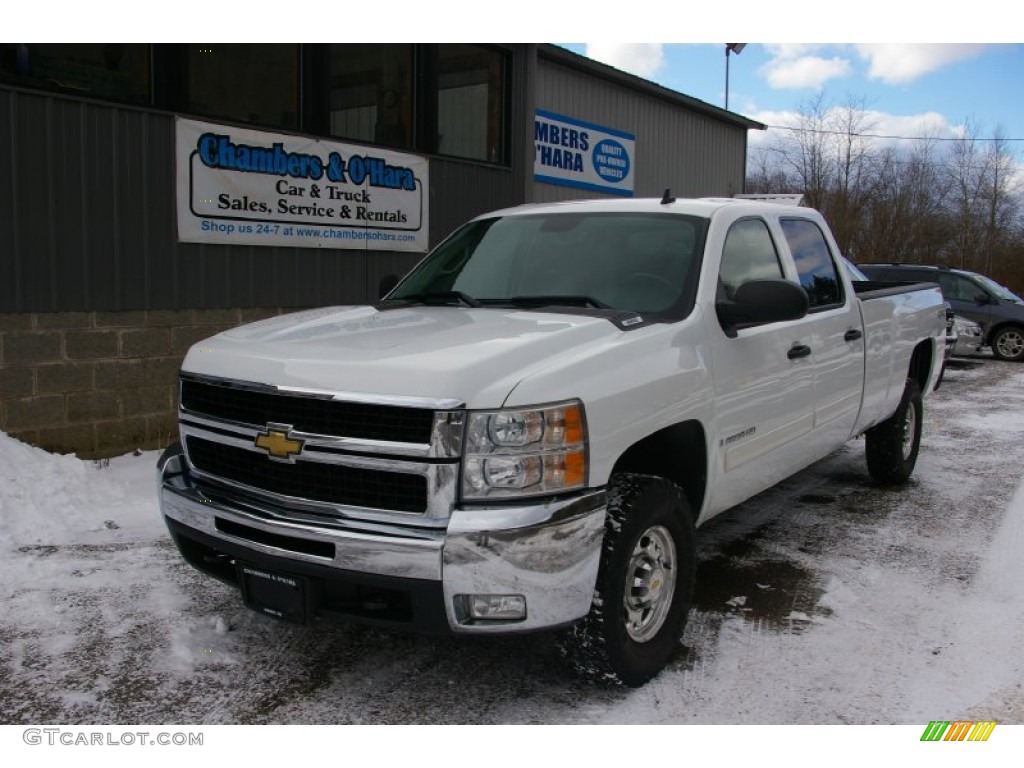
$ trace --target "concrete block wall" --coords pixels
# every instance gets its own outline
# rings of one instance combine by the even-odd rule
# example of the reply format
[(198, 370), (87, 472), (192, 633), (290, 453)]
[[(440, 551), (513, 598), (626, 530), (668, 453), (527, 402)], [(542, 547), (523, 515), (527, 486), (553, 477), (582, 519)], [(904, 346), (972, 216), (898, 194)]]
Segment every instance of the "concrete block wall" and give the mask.
[(0, 314), (0, 431), (56, 453), (75, 453), (83, 458), (104, 458), (136, 450), (165, 448), (177, 435), (177, 374), (183, 358), (191, 344), (228, 328), (281, 313), (281, 307), (252, 309), (100, 311), (49, 313)]

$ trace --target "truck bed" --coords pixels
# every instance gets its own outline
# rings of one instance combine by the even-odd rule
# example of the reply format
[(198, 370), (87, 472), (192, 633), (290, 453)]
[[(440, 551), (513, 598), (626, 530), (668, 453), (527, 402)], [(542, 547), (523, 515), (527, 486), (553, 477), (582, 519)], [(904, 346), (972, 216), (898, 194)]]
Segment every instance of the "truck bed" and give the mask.
[(884, 419), (894, 410), (901, 396), (914, 349), (920, 340), (928, 337), (935, 325), (935, 308), (944, 306), (938, 284), (927, 282), (910, 283), (904, 282), (853, 281), (852, 285), (859, 300), (865, 338), (865, 375), (862, 407), (855, 434), (860, 433)]

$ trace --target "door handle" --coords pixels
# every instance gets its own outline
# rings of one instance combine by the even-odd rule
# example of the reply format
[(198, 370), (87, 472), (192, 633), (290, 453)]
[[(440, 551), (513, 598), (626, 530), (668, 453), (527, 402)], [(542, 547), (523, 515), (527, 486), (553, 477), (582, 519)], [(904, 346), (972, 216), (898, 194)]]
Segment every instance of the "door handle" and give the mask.
[(787, 353), (787, 357), (792, 360), (808, 356), (810, 355), (812, 351), (810, 347), (802, 344), (794, 344)]
[(848, 342), (857, 340), (862, 337), (862, 332), (857, 329), (849, 329), (844, 335), (844, 340)]

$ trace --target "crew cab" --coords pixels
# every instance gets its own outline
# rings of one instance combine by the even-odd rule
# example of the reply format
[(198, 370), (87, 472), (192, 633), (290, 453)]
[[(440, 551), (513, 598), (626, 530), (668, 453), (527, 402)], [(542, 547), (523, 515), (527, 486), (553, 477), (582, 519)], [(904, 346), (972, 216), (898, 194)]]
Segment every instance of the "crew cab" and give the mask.
[(469, 635), (559, 630), (564, 655), (586, 675), (638, 687), (662, 669), (677, 645), (690, 607), (695, 575), (695, 530), (708, 520), (865, 434), (868, 471), (880, 483), (899, 484), (911, 477), (920, 445), (924, 395), (934, 389), (943, 358), (944, 310), (938, 286), (851, 282), (824, 218), (812, 209), (731, 199), (675, 200), (667, 191), (664, 198), (588, 201), (516, 207), (478, 217), (453, 233), (373, 306), (324, 308), (273, 318), (221, 333), (192, 347), (181, 366), (179, 439), (159, 460), (161, 513), (180, 552), (194, 567), (239, 589), (250, 607), (269, 616), (301, 623), (334, 615), (388, 627)]

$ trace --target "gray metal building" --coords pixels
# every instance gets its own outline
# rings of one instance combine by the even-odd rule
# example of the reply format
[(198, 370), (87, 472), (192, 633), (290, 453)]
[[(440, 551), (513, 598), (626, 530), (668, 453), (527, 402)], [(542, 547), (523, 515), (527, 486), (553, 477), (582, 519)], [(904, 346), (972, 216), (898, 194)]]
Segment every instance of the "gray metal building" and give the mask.
[[(536, 81), (535, 108), (559, 113), (631, 133), (636, 137), (635, 196), (660, 196), (668, 186), (677, 197), (730, 196), (744, 191), (748, 129), (764, 129), (763, 125), (554, 46), (543, 46), (538, 49)], [(579, 190), (533, 181), (530, 201), (547, 202), (581, 197)]]
[[(658, 195), (669, 186), (677, 196), (723, 196), (743, 191), (748, 130), (762, 125), (553, 46), (532, 44), (245, 45), (213, 46), (66, 44), (2, 44), (0, 56), (0, 430), (46, 449), (94, 457), (165, 445), (175, 435), (176, 369), (191, 343), (234, 325), (298, 308), (366, 302), (375, 298), (381, 276), (404, 272), (461, 222), (484, 211), (516, 204), (612, 194)], [(222, 126), (224, 131), (266, 132), (267, 141), (341, 141), (422, 161), (429, 168), (428, 213), (419, 250), (390, 250), (358, 240), (338, 248), (187, 240), (181, 236), (181, 170), (175, 147), (181, 118)], [(608, 163), (629, 164), (629, 189), (539, 180), (538, 115), (554, 115), (559, 156), (582, 163), (585, 132), (607, 137)]]

